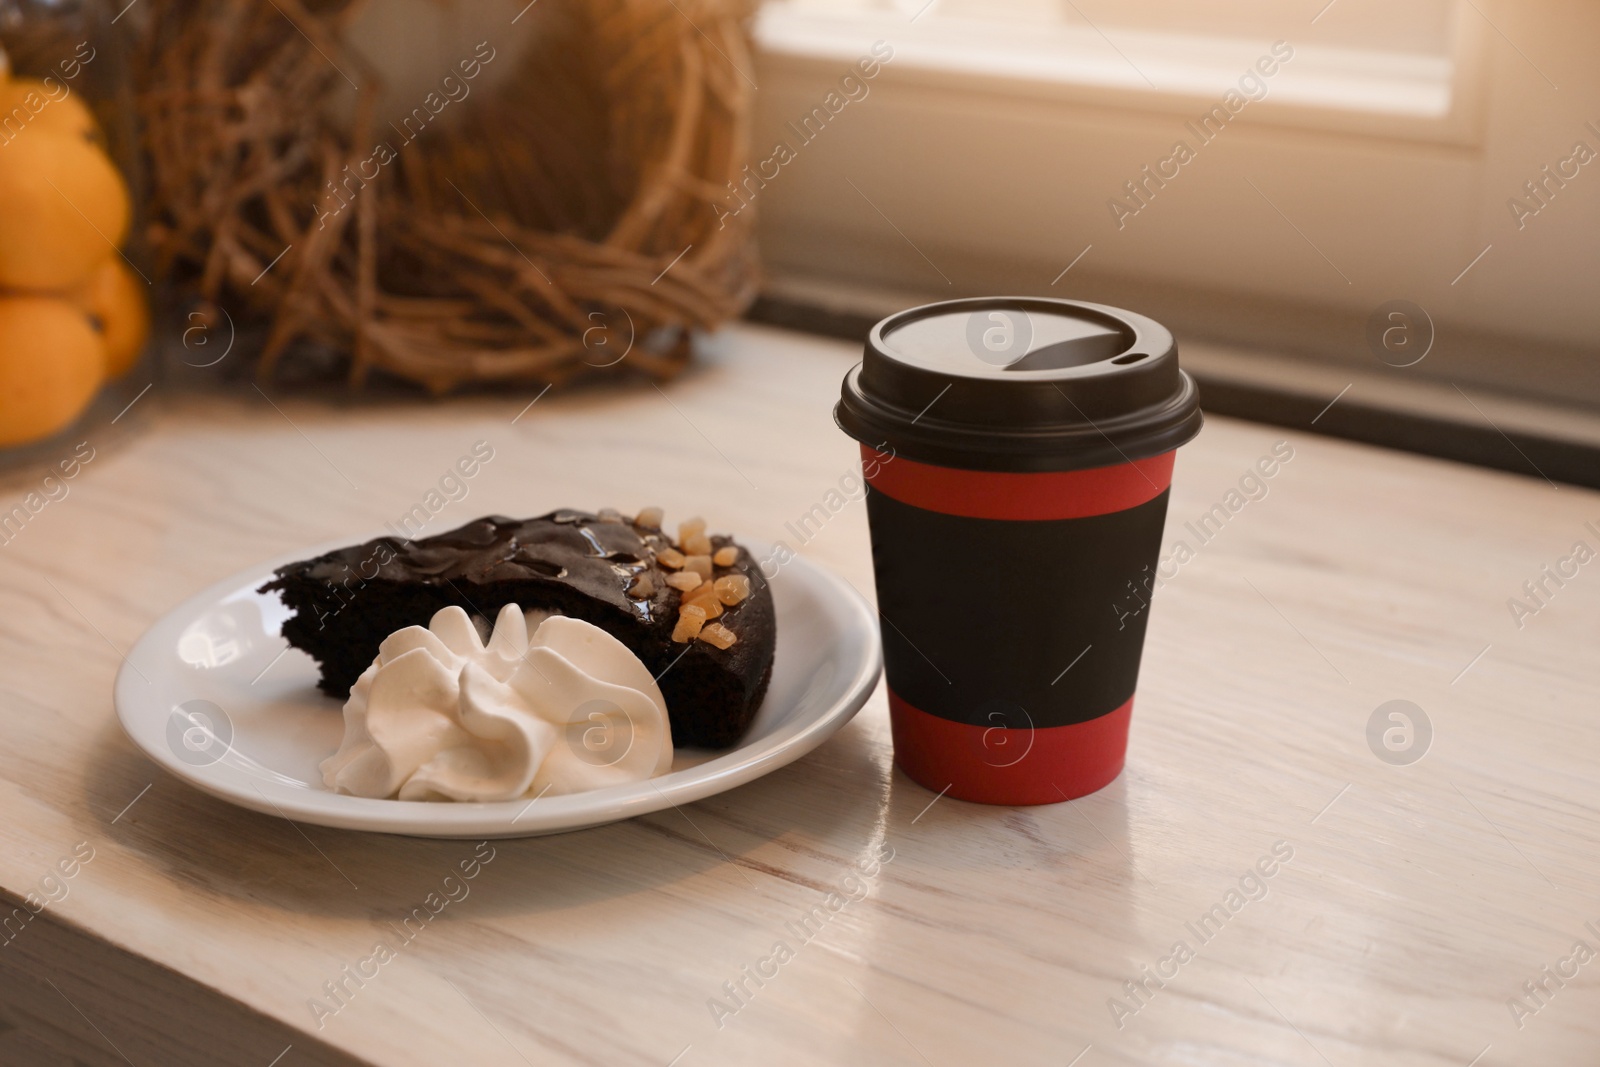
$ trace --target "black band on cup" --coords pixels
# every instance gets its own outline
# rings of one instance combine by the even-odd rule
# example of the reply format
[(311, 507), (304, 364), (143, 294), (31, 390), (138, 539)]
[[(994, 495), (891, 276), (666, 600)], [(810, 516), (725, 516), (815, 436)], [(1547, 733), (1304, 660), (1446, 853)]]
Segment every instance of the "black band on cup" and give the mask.
[[(994, 520), (947, 514), (915, 507), (870, 488), (867, 500), (888, 683), (900, 697), (927, 714), (972, 725), (994, 725), (993, 712), (1003, 707), (1018, 709), (1019, 721), (1040, 729), (1083, 722), (1114, 711), (1134, 694), (1147, 618), (1148, 569), (1157, 558), (1168, 500), (1166, 489), (1134, 507), (1091, 517), (1035, 521)], [(1127, 478), (1140, 479), (1137, 467), (1121, 468)]]

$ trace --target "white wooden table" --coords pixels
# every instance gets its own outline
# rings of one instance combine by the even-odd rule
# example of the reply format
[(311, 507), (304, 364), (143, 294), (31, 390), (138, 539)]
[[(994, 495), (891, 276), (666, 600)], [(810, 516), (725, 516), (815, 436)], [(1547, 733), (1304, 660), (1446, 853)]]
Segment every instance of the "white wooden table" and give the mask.
[[(1218, 418), (1180, 455), (1166, 540), (1170, 544), (1282, 439), (1295, 455), (1158, 594), (1151, 626), (1126, 773), (1106, 791), (1067, 805), (1008, 810), (939, 799), (893, 772), (882, 690), (843, 733), (797, 764), (693, 807), (561, 837), (499, 842), (471, 888), (329, 1015), (325, 985), (367, 956), (475, 847), (303, 827), (232, 808), (156, 771), (120, 734), (109, 698), (120, 655), (158, 615), (197, 589), (265, 557), (368, 529), (405, 513), (477, 439), (496, 455), (432, 529), (494, 511), (528, 515), (563, 505), (661, 506), (746, 536), (777, 539), (855, 464), (829, 413), (852, 347), (743, 325), (714, 338), (695, 373), (667, 389), (590, 390), (436, 403), (360, 403), (150, 394), (117, 426), (85, 430), (96, 457), (0, 551), (0, 888), (10, 900), (58, 898), (8, 928), (0, 959), (0, 1062), (24, 1064), (682, 1064), (1254, 1064), (1431, 1067), (1600, 1062), (1600, 966), (1573, 944), (1600, 952), (1600, 561), (1584, 565), (1518, 628), (1507, 602), (1581, 540), (1600, 550), (1600, 494)], [(1422, 707), (1433, 727), (1425, 757), (1404, 767), (1378, 758), (1366, 736), (1375, 708), (1399, 698)], [(852, 504), (800, 551), (872, 591), (865, 513)], [(784, 940), (794, 955), (736, 1002), (725, 991)], [(838, 890), (846, 901), (803, 943), (790, 927)], [(39, 487), (42, 470), (0, 476), (5, 507)]]

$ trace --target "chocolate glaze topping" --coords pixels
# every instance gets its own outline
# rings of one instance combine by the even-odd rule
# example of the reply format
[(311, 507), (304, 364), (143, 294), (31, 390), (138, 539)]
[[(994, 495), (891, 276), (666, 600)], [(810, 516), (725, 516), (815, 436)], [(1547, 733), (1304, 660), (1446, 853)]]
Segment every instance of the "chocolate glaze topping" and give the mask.
[[(655, 567), (655, 553), (670, 544), (660, 531), (637, 528), (625, 522), (605, 521), (590, 513), (566, 510), (527, 520), (489, 515), (446, 533), (413, 542), (387, 537), (336, 551), (308, 562), (304, 575), (308, 578), (341, 583), (356, 574), (360, 579), (445, 585), (456, 582), (474, 585), (506, 581), (555, 580), (595, 600), (625, 610), (647, 622), (665, 606), (630, 596), (627, 592), (640, 574)], [(653, 599), (665, 602), (664, 592)]]

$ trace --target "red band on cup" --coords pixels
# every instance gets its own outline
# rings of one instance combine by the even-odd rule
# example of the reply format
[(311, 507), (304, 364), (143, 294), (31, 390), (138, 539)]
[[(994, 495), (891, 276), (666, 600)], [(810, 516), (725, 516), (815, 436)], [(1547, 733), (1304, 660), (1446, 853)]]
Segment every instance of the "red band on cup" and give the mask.
[(1133, 698), (1110, 713), (1082, 723), (1038, 729), (1014, 729), (963, 724), (935, 716), (909, 705), (890, 689), (889, 698), (895, 762), (910, 778), (928, 789), (965, 800), (1000, 805), (1038, 805), (1069, 800), (1095, 792), (1115, 780), (1124, 765)]
[(976, 471), (935, 466), (880, 452), (864, 444), (861, 449), (864, 474), (873, 489), (906, 504), (926, 510), (967, 517), (1007, 520), (1060, 520), (1102, 515), (1135, 507), (1155, 498), (1170, 486), (1175, 455), (1174, 451), (1120, 465), (1071, 471), (1021, 472)]

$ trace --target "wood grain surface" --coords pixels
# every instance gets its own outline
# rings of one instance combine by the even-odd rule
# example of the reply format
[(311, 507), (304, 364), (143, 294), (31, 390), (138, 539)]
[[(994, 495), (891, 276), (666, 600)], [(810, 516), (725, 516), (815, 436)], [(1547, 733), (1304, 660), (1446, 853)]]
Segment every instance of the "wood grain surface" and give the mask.
[[(160, 614), (207, 584), (271, 555), (372, 529), (407, 512), (477, 440), (491, 442), (495, 456), (429, 527), (434, 532), (485, 513), (534, 514), (559, 506), (665, 506), (669, 520), (703, 513), (719, 531), (780, 540), (872, 592), (864, 508), (848, 504), (803, 546), (786, 528), (857, 466), (830, 415), (852, 347), (744, 325), (710, 339), (698, 369), (675, 385), (485, 397), (430, 403), (188, 395), (157, 386), (116, 423), (83, 430), (94, 457), (0, 548), (0, 891), (44, 906), (9, 925), (0, 949), (0, 1059), (7, 1063), (520, 1064), (1217, 1064), (1449, 1067), (1600, 1063), (1600, 653), (1600, 561), (1571, 565), (1560, 586), (1540, 575), (1583, 543), (1600, 550), (1600, 493), (1218, 418), (1179, 457), (1165, 544), (1194, 549), (1156, 595), (1126, 773), (1105, 791), (1069, 804), (1009, 810), (938, 798), (894, 772), (882, 690), (846, 730), (809, 757), (734, 792), (622, 824), (557, 837), (498, 842), (471, 889), (360, 986), (344, 978), (475, 846), (297, 826), (215, 801), (156, 770), (120, 734), (110, 696), (121, 655)], [(1423, 709), (1432, 735), (1397, 753), (1367, 739), (1374, 712), (1395, 699)], [(0, 505), (42, 490), (42, 466), (0, 474)], [(960, 559), (946, 577), (977, 625), (1004, 606), (960, 586)], [(1221, 503), (1228, 517), (1203, 545), (1186, 526)], [(1258, 483), (1245, 476), (1283, 440), (1293, 455)], [(324, 983), (346, 985), (336, 1012)]]

